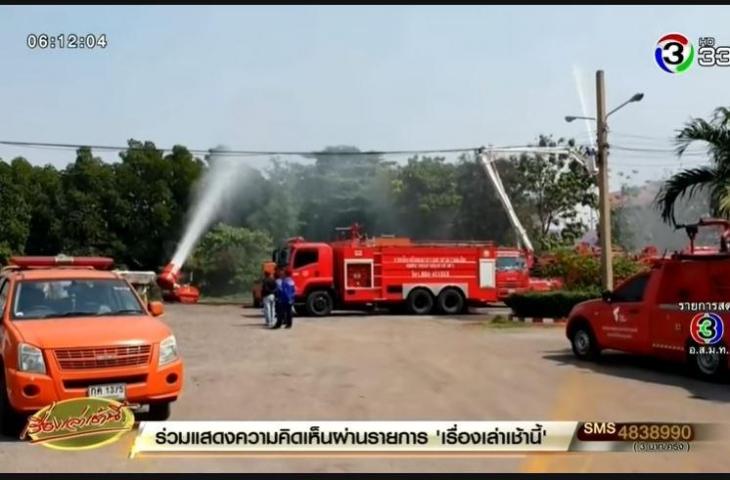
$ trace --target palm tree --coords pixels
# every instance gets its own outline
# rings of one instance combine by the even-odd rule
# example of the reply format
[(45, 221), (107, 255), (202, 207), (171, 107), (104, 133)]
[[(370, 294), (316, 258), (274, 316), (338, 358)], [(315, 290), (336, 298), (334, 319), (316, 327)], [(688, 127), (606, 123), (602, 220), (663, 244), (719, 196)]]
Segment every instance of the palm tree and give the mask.
[(678, 133), (676, 137), (678, 155), (682, 156), (693, 142), (705, 142), (711, 160), (709, 165), (701, 167), (686, 169), (674, 175), (667, 180), (657, 195), (656, 201), (664, 221), (676, 225), (675, 214), (675, 202), (684, 197), (691, 198), (700, 191), (705, 190), (709, 193), (711, 214), (717, 216), (730, 216), (730, 108), (721, 107), (716, 109), (710, 121), (699, 118), (691, 119)]

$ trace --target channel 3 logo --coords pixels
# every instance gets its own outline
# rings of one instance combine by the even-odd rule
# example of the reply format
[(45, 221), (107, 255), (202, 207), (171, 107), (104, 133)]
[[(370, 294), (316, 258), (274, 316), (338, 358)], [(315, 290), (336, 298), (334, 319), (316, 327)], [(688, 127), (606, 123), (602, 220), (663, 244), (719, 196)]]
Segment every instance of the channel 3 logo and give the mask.
[(689, 69), (693, 62), (695, 54), (694, 47), (687, 37), (679, 33), (671, 33), (663, 36), (657, 41), (655, 52), (655, 59), (659, 67), (667, 73), (682, 73)]
[(718, 314), (709, 312), (699, 313), (692, 318), (690, 325), (690, 333), (693, 340), (699, 345), (712, 345), (718, 343), (722, 339), (724, 330), (723, 320)]

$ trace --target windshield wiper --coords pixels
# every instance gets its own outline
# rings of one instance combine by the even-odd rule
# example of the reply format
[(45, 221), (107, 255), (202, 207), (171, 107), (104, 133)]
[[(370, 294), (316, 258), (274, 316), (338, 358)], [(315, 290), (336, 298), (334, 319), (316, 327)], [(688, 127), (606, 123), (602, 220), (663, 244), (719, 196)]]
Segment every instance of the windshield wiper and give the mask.
[(56, 318), (67, 317), (96, 316), (97, 314), (93, 312), (83, 311), (71, 311), (69, 312), (61, 313), (57, 313), (45, 315), (39, 318)]
[(142, 315), (143, 313), (144, 312), (138, 309), (121, 309), (121, 310), (106, 312), (103, 315), (133, 314), (137, 314)]

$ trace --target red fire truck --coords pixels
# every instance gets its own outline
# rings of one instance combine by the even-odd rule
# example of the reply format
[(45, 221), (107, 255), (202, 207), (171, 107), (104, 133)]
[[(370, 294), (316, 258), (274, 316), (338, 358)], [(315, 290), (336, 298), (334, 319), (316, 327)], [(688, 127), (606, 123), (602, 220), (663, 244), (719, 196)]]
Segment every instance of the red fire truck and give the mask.
[(617, 350), (687, 363), (693, 370), (703, 376), (713, 377), (727, 372), (729, 355), (725, 324), (730, 318), (730, 256), (726, 242), (714, 252), (695, 248), (694, 241), (698, 226), (725, 226), (727, 233), (730, 222), (723, 220), (702, 220), (697, 224), (685, 226), (690, 239), (689, 251), (676, 252), (669, 258), (656, 258), (653, 267), (626, 280), (612, 292), (604, 292), (603, 298), (580, 303), (571, 310), (566, 327), (566, 334), (577, 357), (583, 359), (593, 359), (604, 349)]
[(484, 305), (497, 300), (496, 276), (497, 247), (493, 244), (480, 242), (422, 243), (399, 237), (383, 237), (365, 238), (357, 224), (340, 230), (343, 238), (331, 243), (308, 242), (301, 238), (290, 239), (286, 248), (274, 252), (276, 264), (291, 268), (296, 286), (297, 312), (315, 316), (327, 316), (333, 308), (356, 309), (367, 309), (377, 306), (392, 307), (405, 306), (409, 313), (423, 315), (436, 311), (446, 314), (458, 314), (470, 305)]
[(501, 302), (510, 295), (514, 293), (518, 293), (526, 291), (530, 289), (530, 260), (526, 255), (524, 250), (506, 247), (499, 247), (497, 251), (496, 270), (496, 282), (498, 290), (498, 298)]

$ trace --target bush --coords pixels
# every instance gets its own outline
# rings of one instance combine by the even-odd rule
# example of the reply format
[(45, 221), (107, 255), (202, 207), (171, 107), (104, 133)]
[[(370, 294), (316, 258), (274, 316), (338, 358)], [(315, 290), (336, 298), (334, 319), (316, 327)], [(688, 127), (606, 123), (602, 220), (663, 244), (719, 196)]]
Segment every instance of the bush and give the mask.
[(269, 235), (264, 232), (242, 228), (238, 228), (223, 224), (219, 224), (204, 236), (195, 250), (190, 262), (192, 276), (203, 294), (216, 296), (223, 295), (240, 294), (249, 291), (254, 280), (261, 276), (261, 263), (269, 258), (272, 248), (272, 240)]
[[(600, 289), (601, 282), (600, 257), (588, 254), (582, 254), (570, 249), (562, 249), (551, 252), (546, 255), (550, 260), (536, 266), (532, 274), (537, 277), (557, 277), (562, 279), (566, 288), (570, 290), (587, 290)], [(646, 265), (638, 260), (623, 254), (614, 254), (613, 261), (614, 281), (615, 285), (646, 268)]]
[(515, 294), (511, 295), (505, 300), (505, 304), (510, 308), (516, 316), (523, 317), (556, 318), (562, 318), (567, 317), (570, 311), (575, 305), (584, 301), (601, 297), (599, 289), (587, 289), (585, 290), (562, 291), (546, 292), (532, 292), (521, 294)]

